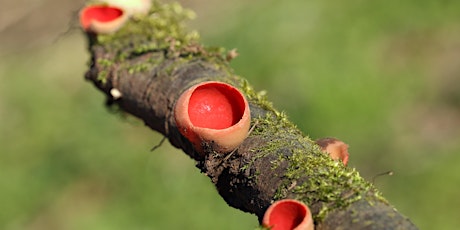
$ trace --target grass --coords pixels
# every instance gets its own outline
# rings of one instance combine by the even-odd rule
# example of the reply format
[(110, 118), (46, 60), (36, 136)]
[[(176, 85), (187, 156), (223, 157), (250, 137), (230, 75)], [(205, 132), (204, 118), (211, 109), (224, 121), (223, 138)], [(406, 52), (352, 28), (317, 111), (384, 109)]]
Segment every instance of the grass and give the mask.
[[(460, 49), (460, 2), (419, 0), (366, 2), (356, 0), (344, 2), (295, 0), (291, 1), (216, 2), (208, 3), (186, 2), (198, 12), (198, 19), (190, 25), (200, 30), (205, 44), (237, 48), (240, 54), (232, 64), (237, 74), (244, 76), (259, 90), (265, 89), (277, 108), (283, 109), (304, 132), (314, 138), (334, 136), (350, 144), (350, 165), (357, 168), (368, 179), (384, 171), (393, 170), (395, 175), (379, 177), (374, 181), (393, 205), (409, 217), (422, 229), (455, 229), (460, 223), (456, 215), (460, 211), (456, 192), (460, 189), (457, 167), (460, 135), (459, 57)], [(75, 32), (54, 43), (0, 57), (0, 198), (4, 211), (0, 213), (0, 228), (8, 230), (26, 229), (254, 229), (257, 225), (256, 217), (228, 207), (219, 196), (207, 178), (194, 167), (192, 160), (166, 143), (154, 152), (148, 150), (160, 141), (161, 136), (148, 130), (139, 122), (112, 114), (104, 108), (102, 95), (83, 79), (88, 58), (83, 36)]]

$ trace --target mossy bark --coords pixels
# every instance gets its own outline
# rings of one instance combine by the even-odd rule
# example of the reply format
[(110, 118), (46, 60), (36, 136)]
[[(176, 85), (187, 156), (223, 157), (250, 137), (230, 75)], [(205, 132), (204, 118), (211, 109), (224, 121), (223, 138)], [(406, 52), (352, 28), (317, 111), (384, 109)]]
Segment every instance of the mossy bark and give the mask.
[[(181, 22), (192, 14), (188, 11), (183, 9), (177, 4), (168, 5), (155, 2), (148, 15), (142, 16), (136, 15), (118, 32), (108, 35), (87, 34), (91, 56), (91, 66), (85, 77), (107, 95), (109, 104), (115, 104), (123, 111), (131, 114), (143, 120), (147, 126), (165, 135), (172, 145), (181, 149), (197, 162), (197, 167), (211, 179), (220, 194), (230, 206), (255, 214), (261, 220), (265, 211), (273, 201), (286, 198), (293, 198), (303, 201), (310, 207), (315, 221), (316, 229), (417, 229), (410, 221), (395, 210), (371, 184), (362, 179), (355, 170), (331, 159), (309, 138), (304, 135), (288, 120), (284, 114), (279, 112), (264, 98), (263, 93), (255, 92), (245, 79), (235, 75), (229, 66), (226, 54), (221, 48), (206, 48), (199, 45), (197, 33), (185, 33)], [(174, 118), (174, 106), (180, 94), (193, 85), (208, 80), (227, 82), (240, 89), (249, 100), (251, 115), (251, 132), (246, 140), (232, 153), (217, 153), (212, 146), (204, 146), (205, 154), (196, 152), (190, 142), (179, 133)], [(122, 93), (120, 98), (112, 96), (113, 88)]]

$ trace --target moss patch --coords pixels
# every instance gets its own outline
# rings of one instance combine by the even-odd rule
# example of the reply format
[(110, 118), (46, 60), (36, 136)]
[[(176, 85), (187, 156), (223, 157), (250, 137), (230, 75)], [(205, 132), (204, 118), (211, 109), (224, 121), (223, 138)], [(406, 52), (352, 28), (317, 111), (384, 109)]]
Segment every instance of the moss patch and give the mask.
[[(132, 16), (122, 28), (113, 34), (101, 35), (97, 35), (94, 41), (96, 45), (101, 45), (106, 47), (111, 50), (124, 50), (130, 46), (132, 52), (137, 53), (141, 53), (172, 46), (181, 46), (191, 43), (199, 38), (199, 34), (195, 31), (185, 32), (184, 25), (184, 21), (195, 17), (195, 13), (191, 10), (185, 9), (178, 3), (162, 4), (154, 0), (150, 11), (145, 15), (138, 14)], [(120, 54), (120, 58), (124, 57)]]
[[(321, 204), (319, 211), (313, 214), (315, 221), (321, 221), (331, 210), (344, 208), (358, 200), (367, 197), (369, 192), (375, 193), (373, 197), (384, 200), (369, 182), (365, 181), (354, 168), (345, 167), (341, 162), (332, 160), (328, 155), (323, 153), (319, 147), (309, 137), (305, 137), (287, 118), (285, 114), (272, 109), (273, 113), (269, 113), (264, 117), (260, 117), (253, 119), (256, 125), (251, 135), (258, 136), (266, 140), (267, 144), (253, 150), (254, 156), (248, 167), (256, 160), (267, 157), (271, 159), (271, 169), (275, 171), (280, 167), (287, 167), (283, 169), (284, 175), (273, 175), (281, 178), (283, 182), (281, 184), (273, 198), (275, 200), (283, 199), (288, 197), (303, 201), (308, 205)], [(251, 92), (248, 92), (251, 98), (258, 97)], [(265, 103), (263, 99), (259, 99), (259, 103)]]
[[(137, 72), (142, 72), (150, 70), (165, 59), (175, 59), (174, 64), (178, 61), (183, 62), (198, 58), (214, 64), (216, 69), (224, 69), (232, 76), (231, 70), (228, 66), (227, 53), (226, 49), (219, 47), (203, 47), (199, 42), (199, 35), (197, 31), (186, 31), (184, 24), (186, 20), (194, 19), (195, 15), (193, 11), (183, 8), (179, 3), (164, 4), (154, 0), (152, 6), (148, 13), (144, 15), (140, 14), (133, 15), (121, 29), (111, 34), (88, 34), (89, 41), (93, 51), (99, 50), (106, 55), (103, 57), (95, 57), (94, 61), (98, 66), (101, 72), (105, 72), (97, 78), (103, 83), (113, 70), (116, 64), (116, 71), (127, 70), (128, 74), (133, 74)], [(143, 57), (141, 61), (135, 59)], [(132, 63), (133, 58), (136, 62)], [(174, 69), (174, 66), (168, 69)], [(146, 58), (142, 56), (152, 57)]]

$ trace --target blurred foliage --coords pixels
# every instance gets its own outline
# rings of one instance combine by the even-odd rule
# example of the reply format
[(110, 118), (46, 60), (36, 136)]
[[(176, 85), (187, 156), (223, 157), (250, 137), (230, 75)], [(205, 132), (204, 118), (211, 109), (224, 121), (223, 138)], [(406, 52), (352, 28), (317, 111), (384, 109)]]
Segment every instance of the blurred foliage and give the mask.
[[(460, 2), (419, 0), (395, 1), (372, 1), (352, 0), (343, 2), (314, 0), (268, 1), (223, 1), (183, 0), (183, 4), (197, 11), (198, 19), (190, 23), (190, 27), (199, 28), (205, 44), (237, 48), (240, 54), (232, 63), (236, 73), (245, 77), (259, 90), (267, 90), (269, 98), (293, 120), (311, 138), (334, 136), (348, 143), (351, 151), (350, 167), (356, 167), (366, 179), (372, 180), (396, 208), (409, 217), (422, 229), (456, 229), (460, 222), (457, 216), (460, 211), (460, 172), (456, 166), (460, 161), (460, 28)], [(258, 220), (253, 216), (228, 207), (205, 176), (199, 173), (192, 160), (166, 143), (154, 152), (148, 151), (163, 138), (143, 126), (141, 122), (110, 113), (103, 105), (104, 97), (83, 79), (88, 58), (84, 36), (74, 28), (70, 34), (61, 35), (69, 28), (65, 22), (74, 20), (79, 4), (48, 0), (26, 5), (7, 1), (17, 14), (3, 14), (0, 26), (0, 197), (0, 229), (255, 229)], [(395, 171), (393, 176), (373, 177), (388, 170)]]

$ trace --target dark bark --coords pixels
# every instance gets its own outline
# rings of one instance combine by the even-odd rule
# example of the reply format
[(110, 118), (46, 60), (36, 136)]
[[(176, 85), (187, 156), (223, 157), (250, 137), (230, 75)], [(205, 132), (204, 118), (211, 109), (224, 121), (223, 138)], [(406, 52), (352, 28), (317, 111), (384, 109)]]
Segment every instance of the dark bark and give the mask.
[[(329, 158), (312, 140), (302, 134), (283, 114), (274, 109), (264, 97), (253, 90), (245, 80), (233, 74), (224, 53), (216, 49), (204, 48), (182, 30), (181, 21), (185, 16), (169, 10), (168, 6), (155, 3), (150, 13), (155, 16), (155, 20), (148, 17), (129, 21), (121, 30), (112, 35), (102, 35), (88, 34), (91, 66), (85, 77), (106, 94), (110, 104), (115, 104), (123, 111), (133, 115), (144, 121), (146, 125), (166, 136), (172, 145), (181, 149), (197, 162), (197, 167), (211, 179), (220, 194), (230, 206), (255, 214), (261, 220), (265, 211), (273, 201), (285, 198), (293, 198), (303, 201), (310, 207), (315, 221), (316, 229), (417, 229), (410, 221), (395, 210), (371, 184), (362, 179), (355, 170)], [(233, 85), (243, 91), (250, 104), (251, 117), (253, 129), (249, 136), (232, 154), (216, 152), (212, 146), (205, 146), (205, 153), (201, 154), (195, 151), (190, 142), (179, 133), (174, 118), (174, 105), (180, 94), (193, 85), (208, 80), (222, 81)], [(170, 24), (166, 27), (159, 27), (155, 22), (160, 17)], [(115, 89), (121, 92), (121, 98), (114, 98), (110, 92)]]

